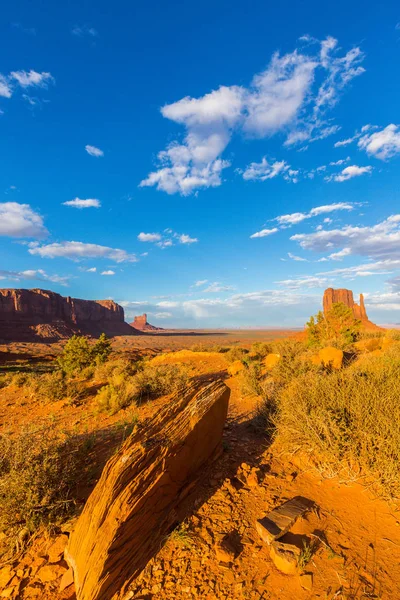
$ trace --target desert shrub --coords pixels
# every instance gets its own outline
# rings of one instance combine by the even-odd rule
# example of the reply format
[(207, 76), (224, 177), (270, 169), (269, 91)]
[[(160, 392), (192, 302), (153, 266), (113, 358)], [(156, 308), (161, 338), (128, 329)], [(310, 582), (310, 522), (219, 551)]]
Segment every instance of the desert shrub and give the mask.
[(112, 350), (111, 346), (111, 342), (109, 338), (103, 333), (102, 333), (99, 338), (94, 345), (91, 350), (92, 360), (95, 364), (102, 364), (106, 362), (109, 358)]
[(157, 397), (166, 394), (176, 392), (187, 384), (188, 378), (187, 369), (181, 365), (153, 365), (147, 362), (143, 367), (133, 378), (134, 382), (137, 387), (137, 395), (136, 400), (139, 401), (147, 400), (153, 397)]
[(120, 358), (121, 359), (112, 359), (107, 361), (96, 366), (94, 372), (94, 376), (95, 381), (103, 382), (108, 381), (116, 374), (122, 374), (126, 377), (129, 377), (133, 375), (137, 372), (140, 362), (133, 362), (129, 360)]
[(78, 483), (83, 480), (85, 471), (83, 467), (86, 451), (84, 438), (75, 438), (55, 431), (49, 427), (23, 429), (16, 435), (5, 433), (0, 434), (0, 532), (7, 536), (3, 541), (17, 538), (18, 534), (29, 534), (42, 525), (50, 527), (57, 524), (71, 514), (75, 509), (74, 496)]
[(11, 380), (9, 375), (7, 374), (0, 374), (0, 389), (7, 387), (10, 383)]
[(113, 415), (123, 408), (125, 408), (136, 401), (137, 397), (137, 387), (133, 380), (122, 380), (114, 379), (114, 382), (103, 386), (98, 392), (96, 396), (96, 404), (98, 412), (105, 412)]
[(280, 385), (285, 385), (295, 377), (302, 374), (317, 370), (317, 368), (306, 358), (307, 348), (305, 344), (295, 339), (288, 338), (288, 339), (275, 342), (271, 344), (272, 352), (280, 355), (281, 359), (274, 368), (274, 376)]
[(12, 375), (11, 384), (16, 387), (21, 388), (25, 386), (30, 385), (35, 378), (35, 375), (25, 372), (16, 372), (13, 376)]
[(248, 354), (248, 350), (245, 349), (240, 347), (234, 346), (229, 349), (225, 354), (226, 359), (231, 363), (237, 360), (243, 360), (244, 357)]
[(291, 452), (299, 448), (309, 450), (320, 465), (329, 464), (339, 471), (346, 467), (349, 471), (358, 470), (367, 475), (373, 475), (391, 495), (400, 493), (400, 405), (399, 401), (400, 371), (399, 349), (391, 349), (382, 357), (367, 357), (360, 363), (355, 363), (343, 371), (328, 373), (311, 372), (300, 375), (281, 390), (277, 398), (278, 413), (276, 417), (277, 437)]
[(400, 330), (392, 329), (385, 332), (378, 332), (380, 333), (380, 337), (386, 337), (388, 338), (396, 341), (400, 341)]
[(92, 364), (93, 359), (88, 337), (74, 335), (67, 341), (62, 354), (58, 359), (59, 364), (62, 369), (67, 375), (71, 376), (75, 375)]
[(33, 394), (39, 399), (45, 402), (51, 402), (63, 399), (67, 394), (67, 389), (68, 389), (66, 377), (64, 372), (60, 370), (57, 370), (52, 373), (47, 373), (36, 377), (32, 382), (30, 388)]
[(250, 356), (256, 360), (261, 360), (267, 356), (268, 354), (272, 352), (272, 347), (270, 343), (260, 342), (256, 342), (252, 344), (250, 352)]
[(331, 309), (325, 314), (321, 311), (314, 317), (312, 316), (307, 324), (307, 334), (309, 346), (333, 346), (342, 349), (344, 349), (357, 340), (361, 326), (361, 322), (355, 318), (351, 309), (343, 303), (339, 302), (333, 304)]

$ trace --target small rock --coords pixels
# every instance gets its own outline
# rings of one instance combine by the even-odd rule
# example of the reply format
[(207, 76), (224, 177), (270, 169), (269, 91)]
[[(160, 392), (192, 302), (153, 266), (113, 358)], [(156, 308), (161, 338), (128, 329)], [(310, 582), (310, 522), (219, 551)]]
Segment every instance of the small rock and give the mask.
[(294, 575), (298, 573), (298, 561), (300, 554), (300, 549), (292, 544), (285, 543), (277, 541), (272, 541), (270, 548), (270, 556), (277, 569), (286, 574), (290, 575)]
[(66, 546), (68, 542), (68, 536), (64, 534), (58, 537), (50, 547), (47, 552), (48, 556), (48, 562), (51, 564), (59, 562), (63, 557), (64, 551)]
[(4, 589), (6, 586), (11, 580), (15, 575), (15, 571), (9, 566), (6, 566), (1, 569), (0, 570), (0, 589)]
[(235, 550), (229, 542), (229, 540), (225, 537), (215, 545), (215, 554), (218, 561), (225, 562), (232, 562), (235, 558)]
[(64, 567), (56, 566), (45, 565), (39, 569), (37, 574), (37, 578), (43, 583), (54, 581), (61, 575), (67, 571)]
[(251, 487), (255, 487), (259, 485), (259, 480), (257, 472), (257, 470), (252, 470), (250, 474), (246, 477), (246, 482), (247, 486)]
[(310, 573), (305, 573), (300, 575), (300, 583), (302, 588), (306, 590), (310, 591), (312, 590), (313, 582), (313, 575)]
[(0, 595), (1, 598), (11, 598), (14, 592), (14, 587), (9, 587), (2, 591)]
[(73, 570), (72, 568), (69, 568), (63, 575), (61, 579), (59, 590), (60, 592), (62, 591), (74, 583), (74, 579)]

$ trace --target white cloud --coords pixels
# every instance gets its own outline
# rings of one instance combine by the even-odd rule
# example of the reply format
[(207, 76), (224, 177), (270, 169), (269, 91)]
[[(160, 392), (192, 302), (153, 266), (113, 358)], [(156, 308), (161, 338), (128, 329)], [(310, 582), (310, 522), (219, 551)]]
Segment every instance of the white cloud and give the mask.
[(265, 181), (273, 178), (288, 171), (291, 167), (284, 161), (274, 161), (270, 163), (267, 160), (265, 156), (260, 163), (252, 162), (242, 173), (243, 179), (248, 180), (252, 180)]
[(110, 259), (118, 263), (125, 262), (137, 262), (137, 258), (135, 254), (131, 254), (123, 250), (95, 244), (72, 241), (66, 241), (68, 242), (54, 243), (34, 247), (29, 249), (29, 253), (33, 255), (38, 255), (44, 258), (57, 258), (61, 257), (76, 260), (88, 258), (105, 258)]
[(191, 244), (199, 242), (197, 238), (191, 238), (189, 235), (185, 234), (176, 234), (176, 235), (178, 239), (181, 244)]
[(156, 242), (161, 240), (161, 235), (158, 233), (146, 233), (142, 232), (137, 236), (139, 241), (144, 242)]
[(323, 205), (316, 207), (312, 208), (309, 212), (298, 212), (289, 214), (281, 215), (272, 220), (275, 221), (282, 226), (289, 226), (297, 224), (307, 219), (332, 212), (345, 210), (350, 211), (354, 209), (354, 204), (346, 202), (340, 202), (327, 205)]
[(308, 275), (293, 279), (282, 280), (277, 282), (278, 284), (287, 288), (295, 290), (303, 288), (320, 288), (325, 287), (327, 283), (327, 279), (324, 277), (320, 277), (312, 275)]
[(351, 249), (349, 248), (343, 248), (342, 250), (335, 253), (330, 254), (327, 258), (333, 260), (341, 260), (345, 257), (350, 255), (351, 253)]
[(97, 30), (90, 26), (85, 25), (81, 26), (75, 25), (71, 31), (71, 34), (78, 37), (82, 37), (87, 36), (92, 37), (96, 37), (99, 35), (98, 34)]
[(344, 159), (338, 159), (340, 160), (329, 162), (330, 166), (339, 166), (346, 163), (346, 162), (350, 161), (350, 157), (349, 156)]
[(338, 268), (327, 272), (316, 273), (320, 275), (339, 276), (348, 279), (352, 279), (356, 277), (363, 277), (368, 276), (390, 274), (394, 268), (396, 270), (400, 268), (400, 259), (386, 259), (380, 261), (364, 263), (360, 265), (342, 268)]
[(278, 232), (278, 228), (274, 227), (276, 228), (266, 229), (264, 229), (260, 231), (256, 232), (249, 237), (253, 239), (256, 238), (261, 238), (266, 237), (275, 233)]
[(348, 225), (340, 229), (324, 230), (308, 234), (298, 234), (291, 237), (290, 239), (299, 243), (302, 248), (318, 252), (331, 252), (335, 248), (348, 248), (353, 255), (359, 255), (381, 260), (390, 259), (400, 259), (400, 213), (389, 217), (385, 220), (373, 226), (369, 226), (360, 227)]
[(307, 259), (301, 257), (293, 254), (289, 252), (288, 253), (288, 257), (293, 260), (299, 262), (308, 262)]
[(100, 208), (101, 204), (99, 200), (97, 199), (81, 199), (77, 197), (73, 200), (67, 201), (63, 203), (63, 205), (68, 206), (74, 207), (80, 209), (93, 207), (96, 208)]
[(12, 89), (7, 78), (4, 75), (0, 74), (0, 97), (11, 98), (12, 94)]
[(379, 159), (384, 160), (391, 158), (400, 152), (400, 129), (398, 125), (391, 124), (381, 130), (362, 136), (358, 142), (358, 146), (362, 149), (366, 151), (368, 155), (372, 155)]
[(158, 319), (167, 319), (172, 317), (173, 316), (172, 313), (168, 312), (156, 312), (155, 314), (154, 312), (154, 317)]
[[(186, 97), (160, 109), (163, 116), (185, 127), (185, 134), (182, 142), (174, 141), (158, 154), (158, 168), (141, 181), (140, 187), (153, 186), (170, 194), (177, 193), (187, 195), (200, 188), (220, 186), (222, 170), (231, 165), (221, 157), (235, 131), (239, 131), (242, 135), (262, 138), (271, 136), (279, 131), (287, 131), (286, 145), (307, 141), (314, 141), (330, 135), (338, 130), (338, 126), (328, 123), (325, 118), (325, 112), (336, 103), (341, 92), (351, 79), (361, 74), (365, 70), (361, 66), (363, 55), (359, 48), (354, 48), (341, 57), (337, 55), (337, 41), (332, 38), (328, 38), (320, 43), (320, 51), (310, 53), (310, 47), (280, 56), (275, 53), (266, 69), (253, 77), (249, 87), (237, 86), (222, 86), (198, 98)], [(255, 164), (245, 171), (252, 178), (254, 169), (258, 175), (259, 169)], [(268, 170), (262, 176), (270, 174)]]
[(97, 268), (95, 267), (87, 268), (83, 267), (79, 267), (79, 270), (82, 271), (90, 273), (95, 273), (97, 272)]
[(52, 82), (55, 80), (49, 72), (42, 72), (40, 73), (33, 70), (27, 71), (19, 70), (21, 71), (14, 71), (10, 73), (9, 78), (16, 81), (21, 87), (25, 88), (33, 86), (42, 87), (46, 87), (48, 82)]
[(360, 176), (364, 174), (373, 172), (371, 166), (360, 167), (356, 165), (352, 165), (343, 169), (340, 174), (327, 177), (326, 180), (330, 181), (332, 180), (338, 182), (343, 182), (355, 177)]
[(334, 145), (334, 147), (341, 147), (346, 146), (350, 144), (356, 140), (354, 139), (357, 139), (356, 135), (355, 137), (348, 138), (340, 141), (337, 141)]
[(48, 275), (44, 270), (40, 269), (34, 270), (30, 269), (26, 270), (17, 272), (14, 271), (0, 270), (0, 280), (16, 280), (14, 281), (27, 280), (50, 281), (50, 282), (57, 283), (64, 286), (68, 286), (69, 281), (69, 277), (65, 276), (53, 275)]
[(219, 282), (212, 282), (208, 287), (203, 290), (204, 293), (218, 293), (227, 291), (231, 291), (235, 289), (234, 287), (228, 285), (224, 285)]
[(101, 275), (106, 276), (111, 276), (115, 275), (115, 271), (111, 270), (106, 270), (101, 272)]
[(207, 282), (208, 284), (208, 280), (206, 279), (202, 280), (199, 280), (195, 282), (194, 286), (191, 287), (200, 287), (206, 284)]
[(44, 225), (42, 217), (37, 213), (27, 204), (21, 204), (14, 202), (8, 202), (4, 203), (0, 203), (0, 236), (19, 237), (27, 237), (42, 238), (46, 236), (48, 232)]
[(91, 156), (98, 157), (102, 157), (104, 156), (104, 152), (100, 149), (92, 145), (86, 145), (85, 148), (86, 152)]

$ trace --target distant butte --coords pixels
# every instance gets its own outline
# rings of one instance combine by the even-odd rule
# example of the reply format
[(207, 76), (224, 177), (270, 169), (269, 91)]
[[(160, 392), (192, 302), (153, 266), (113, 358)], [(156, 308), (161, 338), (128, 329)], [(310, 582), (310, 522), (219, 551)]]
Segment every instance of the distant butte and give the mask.
[(355, 318), (360, 320), (365, 328), (370, 329), (379, 329), (379, 327), (370, 321), (367, 315), (365, 307), (363, 294), (360, 294), (360, 299), (359, 304), (354, 302), (353, 291), (346, 289), (337, 289), (329, 288), (325, 290), (323, 298), (323, 310), (325, 315), (331, 308), (334, 303), (343, 303), (351, 309)]
[(17, 342), (38, 342), (43, 341), (50, 342), (69, 337), (74, 334), (83, 334), (93, 336), (97, 336), (104, 332), (107, 336), (131, 335), (140, 333), (125, 322), (123, 308), (112, 300), (87, 300), (65, 297), (51, 291), (40, 289), (0, 289), (0, 340)]
[(162, 328), (151, 325), (147, 320), (147, 315), (145, 312), (143, 315), (137, 316), (134, 317), (134, 321), (129, 325), (137, 330), (142, 331), (163, 331), (163, 329)]

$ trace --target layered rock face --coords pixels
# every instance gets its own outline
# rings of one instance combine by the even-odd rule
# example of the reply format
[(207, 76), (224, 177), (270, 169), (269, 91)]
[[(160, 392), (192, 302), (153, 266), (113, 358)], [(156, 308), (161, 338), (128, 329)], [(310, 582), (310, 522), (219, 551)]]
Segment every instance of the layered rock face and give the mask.
[(140, 331), (162, 331), (162, 328), (157, 327), (150, 324), (147, 320), (147, 315), (145, 312), (143, 315), (137, 316), (134, 317), (134, 321), (131, 324), (131, 326)]
[(325, 314), (332, 308), (333, 303), (343, 303), (351, 309), (355, 318), (360, 320), (367, 327), (378, 327), (371, 322), (368, 318), (365, 307), (363, 294), (360, 294), (360, 300), (359, 304), (354, 302), (353, 292), (351, 290), (343, 289), (337, 289), (329, 288), (325, 290), (323, 298), (323, 309)]
[(83, 333), (96, 336), (103, 332), (110, 336), (119, 335), (128, 335), (136, 332), (124, 321), (124, 311), (122, 307), (110, 300), (91, 301), (65, 297), (51, 291), (39, 289), (0, 289), (0, 339), (12, 341), (38, 341), (44, 338), (48, 341), (70, 336), (75, 333)]
[(142, 428), (128, 438), (117, 454), (108, 461), (100, 479), (88, 500), (71, 536), (65, 555), (68, 563), (73, 569), (77, 596), (77, 600), (111, 600), (124, 593), (132, 580), (141, 572), (149, 560), (159, 549), (162, 541), (176, 522), (179, 508), (205, 463), (220, 450), (224, 425), (227, 414), (230, 392), (223, 382), (202, 383), (193, 383), (183, 392), (177, 394)]

